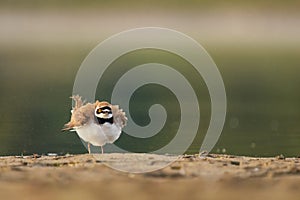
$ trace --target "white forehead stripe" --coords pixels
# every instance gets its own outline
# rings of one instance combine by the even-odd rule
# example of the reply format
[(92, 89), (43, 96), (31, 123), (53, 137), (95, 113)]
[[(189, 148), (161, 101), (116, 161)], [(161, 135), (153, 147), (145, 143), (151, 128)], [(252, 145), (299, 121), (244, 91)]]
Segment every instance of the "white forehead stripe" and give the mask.
[(104, 119), (108, 119), (112, 117), (112, 114), (105, 114), (101, 113), (97, 116), (100, 118)]

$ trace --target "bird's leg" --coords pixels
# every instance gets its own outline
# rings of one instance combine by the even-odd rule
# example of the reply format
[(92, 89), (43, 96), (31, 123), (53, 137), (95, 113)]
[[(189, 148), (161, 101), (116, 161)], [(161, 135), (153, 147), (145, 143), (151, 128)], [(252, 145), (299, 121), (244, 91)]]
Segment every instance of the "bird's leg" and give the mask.
[(89, 155), (91, 152), (90, 147), (90, 143), (88, 141), (88, 149)]
[(101, 149), (102, 155), (104, 153), (103, 148), (101, 145)]

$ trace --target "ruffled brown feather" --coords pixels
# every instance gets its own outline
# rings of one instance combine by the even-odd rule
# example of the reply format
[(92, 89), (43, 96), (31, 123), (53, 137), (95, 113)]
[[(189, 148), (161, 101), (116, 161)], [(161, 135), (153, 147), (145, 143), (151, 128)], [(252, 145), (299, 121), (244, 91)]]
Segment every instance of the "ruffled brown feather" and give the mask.
[(75, 95), (71, 97), (75, 102), (75, 104), (72, 110), (71, 121), (65, 124), (63, 129), (61, 130), (64, 131), (71, 130), (77, 127), (79, 127), (85, 125), (91, 118), (94, 112), (94, 105), (89, 103), (87, 104), (84, 103), (86, 102), (82, 100), (81, 96), (77, 95)]
[(120, 110), (118, 105), (112, 105), (112, 111), (114, 119), (114, 123), (115, 123), (121, 127), (122, 129), (125, 125), (126, 127), (127, 120), (128, 120), (125, 114), (121, 108)]
[(112, 109), (113, 118), (116, 125), (121, 127), (122, 129), (125, 125), (126, 127), (127, 119), (127, 118), (125, 114), (121, 108), (120, 110), (118, 105), (112, 105), (107, 102), (103, 101), (101, 102), (97, 101), (93, 104), (89, 103), (85, 104), (85, 101), (82, 100), (81, 96), (77, 95), (75, 95), (71, 97), (75, 102), (75, 104), (72, 110), (71, 121), (65, 124), (63, 129), (61, 130), (64, 131), (71, 130), (77, 127), (83, 126), (89, 122), (89, 120), (94, 119), (94, 112), (96, 107), (98, 106), (102, 107), (103, 106), (110, 106)]

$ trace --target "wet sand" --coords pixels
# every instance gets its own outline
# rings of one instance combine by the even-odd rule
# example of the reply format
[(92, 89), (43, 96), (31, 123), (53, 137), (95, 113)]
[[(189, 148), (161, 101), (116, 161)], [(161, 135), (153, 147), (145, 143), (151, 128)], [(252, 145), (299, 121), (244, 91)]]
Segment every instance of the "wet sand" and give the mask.
[[(210, 154), (206, 156), (190, 155), (181, 156), (178, 160), (160, 170), (147, 173), (127, 173), (108, 168), (107, 164), (113, 161), (119, 165), (127, 165), (127, 169), (132, 167), (141, 168), (151, 165), (158, 160), (167, 162), (169, 158), (164, 156), (141, 154), (109, 154), (96, 156), (86, 154), (82, 155), (48, 156), (33, 155), (29, 156), (18, 156), (0, 157), (0, 199), (70, 199), (74, 200), (81, 199), (159, 199), (290, 199), (299, 199), (300, 193), (300, 158), (285, 158), (281, 156), (270, 158), (259, 158), (225, 155)], [(152, 162), (143, 162), (145, 165), (135, 165), (136, 160), (148, 159)]]

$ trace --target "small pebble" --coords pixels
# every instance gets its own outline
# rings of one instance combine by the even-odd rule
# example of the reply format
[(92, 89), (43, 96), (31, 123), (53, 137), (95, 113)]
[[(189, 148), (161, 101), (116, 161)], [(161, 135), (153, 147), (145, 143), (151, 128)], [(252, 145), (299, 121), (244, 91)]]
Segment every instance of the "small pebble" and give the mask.
[(280, 160), (284, 160), (285, 159), (284, 155), (280, 154), (279, 156), (276, 156), (276, 159)]
[(173, 170), (177, 170), (181, 169), (181, 166), (179, 165), (175, 165), (171, 166), (172, 171)]
[(48, 153), (47, 156), (57, 156), (59, 154), (55, 153)]
[(34, 158), (40, 158), (41, 156), (42, 155), (34, 154), (31, 156)]
[(204, 158), (208, 156), (208, 152), (207, 151), (203, 151), (199, 153), (199, 157), (202, 158)]
[(127, 176), (130, 178), (134, 178), (135, 176), (136, 175), (131, 173)]
[(239, 166), (240, 164), (240, 162), (238, 161), (231, 161), (231, 163), (230, 161), (231, 165), (235, 165)]
[(252, 170), (256, 172), (260, 170), (258, 169), (260, 168), (256, 167)]
[(24, 158), (24, 156), (15, 156), (15, 158)]

